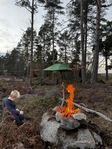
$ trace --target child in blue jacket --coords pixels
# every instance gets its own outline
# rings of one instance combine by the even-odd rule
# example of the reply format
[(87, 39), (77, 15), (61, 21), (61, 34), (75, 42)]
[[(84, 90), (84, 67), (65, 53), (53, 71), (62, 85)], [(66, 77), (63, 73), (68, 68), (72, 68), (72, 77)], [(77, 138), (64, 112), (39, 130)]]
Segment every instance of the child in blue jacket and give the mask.
[(3, 100), (3, 110), (5, 108), (6, 109), (12, 114), (15, 120), (16, 125), (19, 126), (23, 124), (24, 116), (23, 115), (23, 111), (20, 110), (16, 108), (15, 100), (18, 98), (20, 98), (20, 92), (16, 90), (13, 90), (13, 92), (12, 90), (9, 96), (10, 97), (4, 97)]

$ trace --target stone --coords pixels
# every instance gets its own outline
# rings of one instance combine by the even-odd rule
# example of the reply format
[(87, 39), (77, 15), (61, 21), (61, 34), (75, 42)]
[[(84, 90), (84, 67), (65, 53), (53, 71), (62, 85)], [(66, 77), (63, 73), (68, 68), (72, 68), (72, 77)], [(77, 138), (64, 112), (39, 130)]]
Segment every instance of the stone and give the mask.
[(64, 117), (62, 113), (58, 112), (56, 112), (55, 117), (56, 115), (56, 120), (61, 123), (60, 127), (67, 130), (71, 130), (79, 127), (80, 125), (80, 124), (77, 120), (72, 118), (73, 117), (69, 118)]
[(56, 112), (55, 116), (57, 121), (60, 122), (63, 118), (63, 117), (62, 113), (58, 112)]
[(82, 120), (82, 119), (86, 120), (87, 118), (85, 114), (83, 113), (79, 113), (81, 112), (74, 114), (72, 117), (77, 120)]
[(93, 136), (95, 140), (96, 144), (100, 144), (98, 143), (103, 144), (101, 137), (95, 132), (92, 131)]
[[(96, 149), (97, 144), (98, 146), (97, 142), (95, 142), (94, 138), (90, 130), (88, 129), (80, 129), (76, 132), (73, 132), (73, 131), (70, 133), (65, 132), (67, 131), (61, 131), (58, 135), (58, 141), (60, 145), (61, 149), (70, 149), (68, 148), (73, 149), (78, 149), (76, 148), (83, 149), (88, 149), (86, 148), (91, 149)], [(102, 141), (98, 143), (100, 144), (101, 145), (102, 145)]]
[[(77, 125), (77, 126), (74, 125), (78, 122), (78, 121), (72, 118), (70, 119), (64, 118), (59, 122), (55, 119), (51, 119), (51, 113), (47, 112), (42, 116), (42, 120), (40, 126), (40, 135), (43, 141), (48, 142), (52, 144), (57, 145), (62, 149), (74, 149), (78, 148), (80, 149), (84, 149), (88, 148), (89, 149), (96, 149), (97, 145), (99, 148), (102, 144), (103, 145), (101, 137), (95, 132), (92, 130), (88, 128), (82, 128)], [(75, 128), (73, 127), (77, 127), (77, 129)]]
[(61, 120), (61, 124), (60, 127), (66, 130), (72, 130), (78, 128), (80, 125), (80, 123), (76, 120), (72, 118), (67, 119), (69, 118), (64, 118)]
[(95, 149), (95, 141), (90, 131), (88, 130), (90, 129), (79, 129), (78, 132), (78, 138), (76, 142), (76, 147), (79, 147), (81, 149), (86, 148)]
[(42, 120), (40, 126), (40, 133), (41, 137), (45, 142), (56, 143), (57, 141), (57, 136), (58, 128), (60, 127), (60, 123), (59, 123), (55, 120), (49, 120), (50, 116), (49, 113), (45, 113), (42, 117)]

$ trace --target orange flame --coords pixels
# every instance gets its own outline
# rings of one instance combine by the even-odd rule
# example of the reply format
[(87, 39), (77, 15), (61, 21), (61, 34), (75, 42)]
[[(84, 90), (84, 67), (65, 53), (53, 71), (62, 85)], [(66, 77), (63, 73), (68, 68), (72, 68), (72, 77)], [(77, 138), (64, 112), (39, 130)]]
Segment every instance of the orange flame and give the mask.
[(75, 109), (74, 110), (74, 105), (73, 101), (74, 99), (74, 95), (75, 89), (72, 84), (69, 84), (66, 89), (67, 91), (70, 95), (66, 100), (67, 106), (65, 109), (64, 114), (63, 112), (64, 116), (65, 116), (69, 118), (70, 117), (74, 114), (78, 113), (79, 111), (80, 113), (80, 109), (79, 108)]
[(69, 94), (70, 94), (68, 98), (66, 99), (66, 103), (67, 105), (63, 107), (59, 107), (55, 110), (58, 112), (62, 113), (62, 115), (68, 118), (72, 117), (72, 115), (77, 113), (81, 111), (79, 110), (81, 109), (77, 108), (75, 110), (74, 105), (74, 101), (73, 103), (74, 97), (75, 89), (72, 84), (69, 84), (66, 89)]
[(65, 115), (67, 115), (67, 114), (72, 112), (70, 111), (72, 111), (74, 106), (73, 103), (74, 93), (75, 89), (71, 84), (69, 85), (68, 86), (66, 89), (68, 92), (69, 94), (70, 92), (70, 96), (66, 99), (67, 107), (65, 111)]

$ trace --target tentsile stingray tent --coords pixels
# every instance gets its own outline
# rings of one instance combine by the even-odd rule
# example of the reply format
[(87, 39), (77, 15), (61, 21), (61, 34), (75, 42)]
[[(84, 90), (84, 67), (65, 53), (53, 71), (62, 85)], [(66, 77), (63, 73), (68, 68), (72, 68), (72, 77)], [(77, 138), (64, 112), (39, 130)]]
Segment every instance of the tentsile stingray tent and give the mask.
[[(66, 77), (64, 76), (66, 76), (65, 73), (66, 72), (67, 74), (67, 72), (72, 70), (69, 66), (68, 64), (60, 63), (56, 63), (58, 64), (54, 64), (44, 69), (44, 71), (48, 71), (56, 73), (56, 72), (60, 72), (62, 81), (66, 80)], [(58, 83), (58, 78), (57, 81)]]
[(70, 66), (68, 64), (56, 63), (58, 64), (54, 64), (44, 69), (44, 71), (67, 71), (68, 69), (68, 71), (72, 69), (68, 67)]

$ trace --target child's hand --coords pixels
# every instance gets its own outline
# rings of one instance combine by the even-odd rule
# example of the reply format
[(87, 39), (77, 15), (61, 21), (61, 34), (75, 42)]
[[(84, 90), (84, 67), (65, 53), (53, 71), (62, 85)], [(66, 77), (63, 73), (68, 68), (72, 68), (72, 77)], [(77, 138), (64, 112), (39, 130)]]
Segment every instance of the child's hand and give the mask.
[(22, 111), (20, 111), (20, 114), (23, 115), (25, 113)]

